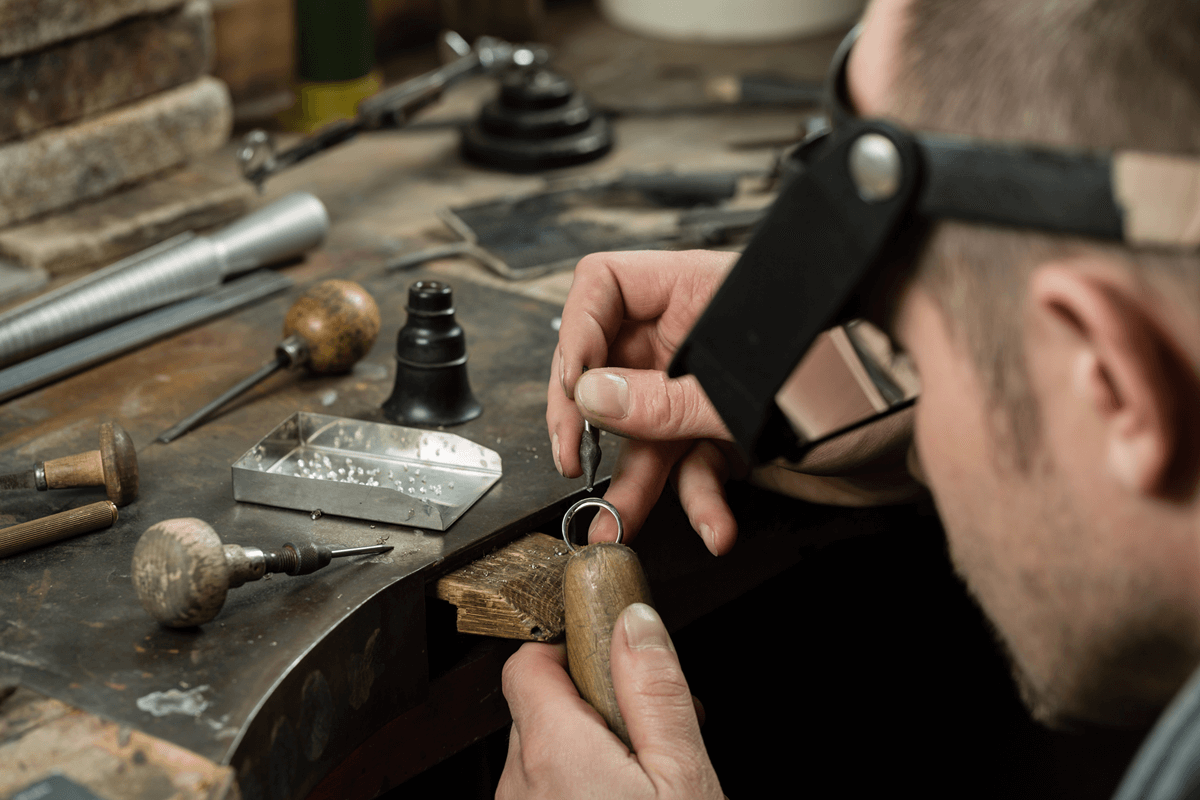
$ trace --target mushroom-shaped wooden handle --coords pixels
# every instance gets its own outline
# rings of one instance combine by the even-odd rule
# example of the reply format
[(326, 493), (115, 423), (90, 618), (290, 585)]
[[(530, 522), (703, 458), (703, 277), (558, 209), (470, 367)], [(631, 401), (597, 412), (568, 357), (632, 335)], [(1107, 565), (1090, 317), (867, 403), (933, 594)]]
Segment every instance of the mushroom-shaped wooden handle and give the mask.
[(636, 602), (652, 604), (648, 584), (637, 557), (627, 546), (609, 543), (598, 543), (580, 549), (568, 559), (564, 580), (565, 628), (569, 672), (582, 697), (598, 711), (613, 732), (632, 750), (627, 728), (616, 701), (610, 667), (610, 652), (612, 633), (616, 619), (627, 606)]
[(136, 545), (132, 562), (132, 580), (143, 608), (160, 623), (169, 627), (190, 627), (208, 622), (219, 613), (229, 588), (229, 572), (222, 543), (214, 529), (202, 520), (191, 518), (178, 518), (157, 523), (145, 531)]
[(132, 440), (124, 429), (116, 422), (106, 422), (101, 425), (99, 435), (99, 449), (44, 462), (43, 466), (47, 488), (53, 489), (86, 486), (104, 486), (109, 499), (117, 506), (124, 506), (136, 499), (139, 486), (139, 476), (136, 452)]
[(372, 297), (358, 283), (342, 280), (326, 280), (311, 287), (290, 307), (285, 318), (283, 333), (285, 338), (296, 335), (305, 341), (309, 352), (308, 368), (317, 373), (333, 373), (349, 371), (371, 349), (379, 333), (381, 322), (379, 309)]

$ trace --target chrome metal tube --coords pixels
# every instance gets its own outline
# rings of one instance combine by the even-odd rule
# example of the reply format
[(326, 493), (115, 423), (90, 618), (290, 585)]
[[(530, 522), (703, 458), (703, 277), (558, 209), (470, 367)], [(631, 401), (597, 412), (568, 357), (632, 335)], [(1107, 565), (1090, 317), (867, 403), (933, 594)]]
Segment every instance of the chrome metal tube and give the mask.
[(318, 245), (327, 233), (329, 220), (322, 202), (309, 193), (292, 193), (209, 236), (178, 236), (169, 243), (152, 248), (53, 292), (51, 296), (38, 299), (0, 315), (0, 364), (9, 363), (158, 307), (217, 288), (224, 279), (276, 261), (298, 256)]

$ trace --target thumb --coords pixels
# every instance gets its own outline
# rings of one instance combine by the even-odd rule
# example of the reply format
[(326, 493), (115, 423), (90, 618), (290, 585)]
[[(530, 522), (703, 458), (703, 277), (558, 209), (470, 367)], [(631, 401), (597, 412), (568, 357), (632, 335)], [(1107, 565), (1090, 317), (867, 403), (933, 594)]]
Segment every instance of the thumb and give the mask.
[(577, 406), (585, 418), (606, 430), (630, 438), (653, 441), (667, 441), (706, 438), (731, 440), (731, 436), (694, 375), (672, 380), (661, 370), (638, 370), (597, 367), (581, 375), (576, 384), (574, 396)]
[(610, 662), (616, 699), (627, 726), (634, 752), (643, 768), (658, 787), (687, 788), (681, 796), (722, 796), (701, 736), (695, 705), (671, 640), (657, 612), (645, 603), (634, 603), (625, 609), (617, 620), (611, 643)]

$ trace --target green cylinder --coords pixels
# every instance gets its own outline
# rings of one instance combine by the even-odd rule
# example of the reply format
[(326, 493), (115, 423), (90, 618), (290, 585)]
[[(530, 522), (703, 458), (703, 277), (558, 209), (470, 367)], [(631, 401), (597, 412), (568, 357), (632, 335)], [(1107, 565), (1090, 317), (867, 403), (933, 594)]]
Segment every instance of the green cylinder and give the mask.
[(296, 0), (298, 79), (302, 82), (347, 81), (365, 77), (374, 67), (374, 49), (369, 0)]

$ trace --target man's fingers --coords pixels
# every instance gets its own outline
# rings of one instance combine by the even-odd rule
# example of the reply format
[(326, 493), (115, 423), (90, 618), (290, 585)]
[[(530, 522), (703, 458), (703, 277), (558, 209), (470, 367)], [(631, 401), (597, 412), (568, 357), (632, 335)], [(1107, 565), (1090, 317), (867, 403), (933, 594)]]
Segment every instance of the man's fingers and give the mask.
[(712, 440), (699, 441), (680, 460), (672, 474), (672, 479), (684, 510), (694, 530), (700, 535), (706, 546), (715, 555), (723, 555), (731, 549), (737, 538), (737, 522), (727, 502), (724, 485), (730, 473), (725, 455)]
[(722, 797), (703, 743), (693, 699), (669, 636), (658, 614), (648, 605), (636, 603), (623, 610), (614, 627), (610, 660), (615, 695), (628, 729), (633, 749), (642, 767), (661, 791), (669, 787), (676, 796), (699, 797)]
[[(691, 446), (691, 442), (647, 442), (628, 439), (621, 441), (610, 484), (603, 498), (619, 510), (625, 530), (626, 543), (635, 537), (661, 494), (675, 461)], [(589, 529), (588, 542), (615, 542), (617, 535), (617, 524), (611, 514), (601, 511), (596, 515)]]
[(520, 728), (525, 720), (538, 714), (548, 704), (552, 705), (572, 695), (579, 700), (578, 694), (566, 671), (566, 646), (535, 643), (527, 643), (520, 648), (506, 662), (502, 672), (502, 690), (509, 704), (515, 724)]
[(498, 800), (516, 800), (528, 795), (528, 779), (525, 774), (520, 745), (519, 732), (514, 722), (510, 729), (509, 745), (504, 768), (495, 795)]
[(564, 394), (557, 375), (561, 354), (561, 346), (556, 348), (553, 360), (552, 372), (547, 389), (547, 425), (551, 443), (552, 455), (556, 469), (565, 477), (572, 478), (579, 477), (582, 473), (578, 450), (583, 428), (583, 421), (574, 402)]
[[(738, 256), (732, 253), (707, 251), (643, 251), (592, 254), (582, 259), (576, 267), (571, 289), (563, 311), (559, 340), (564, 350), (560, 374), (562, 388), (568, 397), (573, 397), (576, 382), (585, 369), (607, 365), (608, 347), (616, 340), (625, 322), (654, 322), (671, 350), (685, 335), (719, 286)], [(630, 366), (648, 367), (665, 365), (638, 364)]]
[(691, 376), (671, 380), (662, 371), (606, 368), (591, 370), (579, 378), (575, 391), (575, 401), (580, 414), (599, 427), (629, 438), (653, 441), (661, 441), (708, 438), (730, 440), (730, 434), (696, 379)]

